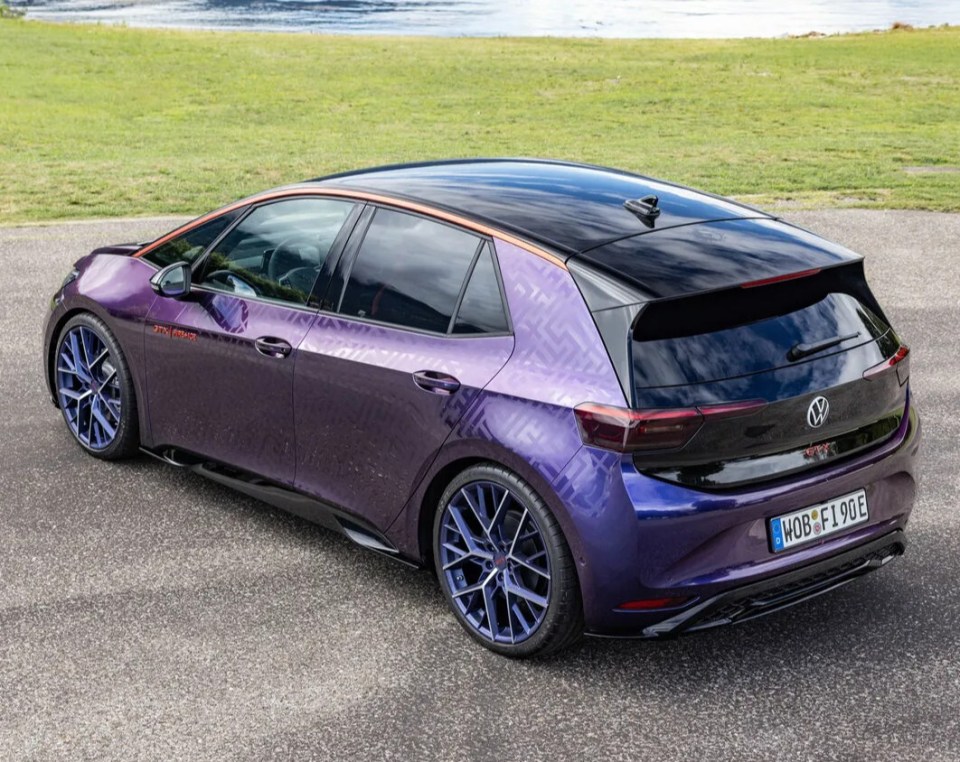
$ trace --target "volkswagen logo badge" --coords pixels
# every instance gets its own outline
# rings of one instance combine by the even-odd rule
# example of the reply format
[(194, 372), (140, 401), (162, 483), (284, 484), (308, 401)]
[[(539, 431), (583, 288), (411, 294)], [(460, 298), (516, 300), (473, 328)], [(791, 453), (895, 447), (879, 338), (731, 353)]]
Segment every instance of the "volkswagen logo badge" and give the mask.
[(808, 408), (806, 417), (808, 425), (812, 428), (819, 428), (825, 423), (829, 414), (829, 402), (824, 396), (818, 396), (813, 399)]

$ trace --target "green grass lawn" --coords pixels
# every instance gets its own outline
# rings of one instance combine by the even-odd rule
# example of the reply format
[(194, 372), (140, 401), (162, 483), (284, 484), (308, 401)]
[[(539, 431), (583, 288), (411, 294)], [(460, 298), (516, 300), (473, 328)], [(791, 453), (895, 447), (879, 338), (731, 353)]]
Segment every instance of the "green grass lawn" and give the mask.
[(0, 222), (164, 213), (196, 213), (267, 187), (348, 168), (441, 157), (516, 155), (551, 157), (613, 165), (685, 183), (760, 204), (833, 205), (960, 210), (960, 27), (808, 39), (712, 41), (541, 39), (443, 39), (192, 32), (50, 24), (0, 19)]

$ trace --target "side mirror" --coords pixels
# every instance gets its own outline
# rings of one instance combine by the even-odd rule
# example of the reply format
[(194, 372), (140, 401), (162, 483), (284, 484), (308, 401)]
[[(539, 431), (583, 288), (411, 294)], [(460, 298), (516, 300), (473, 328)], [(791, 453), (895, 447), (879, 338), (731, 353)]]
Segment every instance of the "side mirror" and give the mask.
[(179, 299), (188, 295), (191, 289), (191, 269), (189, 264), (185, 262), (176, 262), (162, 269), (151, 278), (150, 283), (154, 291), (161, 296)]

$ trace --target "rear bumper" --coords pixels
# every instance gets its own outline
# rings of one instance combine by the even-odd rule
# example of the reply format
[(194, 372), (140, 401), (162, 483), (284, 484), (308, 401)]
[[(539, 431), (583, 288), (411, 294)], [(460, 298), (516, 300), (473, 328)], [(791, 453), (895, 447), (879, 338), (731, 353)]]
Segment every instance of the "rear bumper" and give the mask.
[(712, 628), (718, 626), (743, 622), (781, 610), (831, 591), (883, 566), (903, 553), (907, 543), (903, 531), (898, 530), (862, 546), (791, 572), (731, 590), (707, 599), (667, 619), (644, 628), (640, 637), (663, 637)]
[[(878, 561), (847, 567), (850, 562), (879, 548), (894, 546), (885, 556), (895, 557), (904, 551), (903, 535), (916, 495), (915, 462), (921, 436), (919, 417), (912, 405), (896, 434), (875, 449), (807, 473), (756, 488), (718, 493), (707, 493), (656, 480), (639, 473), (626, 458), (584, 447), (555, 485), (559, 497), (578, 530), (575, 543), (588, 635), (654, 637), (744, 620), (775, 611), (827, 591), (878, 567)], [(865, 489), (871, 514), (869, 523), (778, 553), (771, 551), (768, 535), (768, 519), (858, 490)], [(656, 610), (628, 610), (622, 603), (663, 598), (683, 598), (682, 607)]]

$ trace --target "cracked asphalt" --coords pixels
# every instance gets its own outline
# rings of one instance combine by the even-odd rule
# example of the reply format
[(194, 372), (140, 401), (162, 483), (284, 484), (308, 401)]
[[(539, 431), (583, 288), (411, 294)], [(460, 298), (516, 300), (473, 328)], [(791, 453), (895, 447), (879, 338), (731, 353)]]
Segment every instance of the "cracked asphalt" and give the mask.
[(713, 759), (960, 760), (960, 341), (960, 215), (845, 210), (786, 214), (789, 218), (866, 254), (870, 283), (912, 350), (912, 385), (924, 424), (920, 495), (909, 530), (911, 545), (903, 559), (839, 591), (759, 621), (663, 643), (594, 640), (549, 662), (510, 662), (474, 646), (446, 611), (432, 577), (361, 550), (346, 540), (202, 479), (145, 458), (111, 465), (86, 456), (72, 441), (43, 388), (39, 347), (50, 296), (78, 257), (97, 245), (150, 237), (172, 227), (175, 219), (0, 227), (0, 676), (0, 759), (376, 760)]

